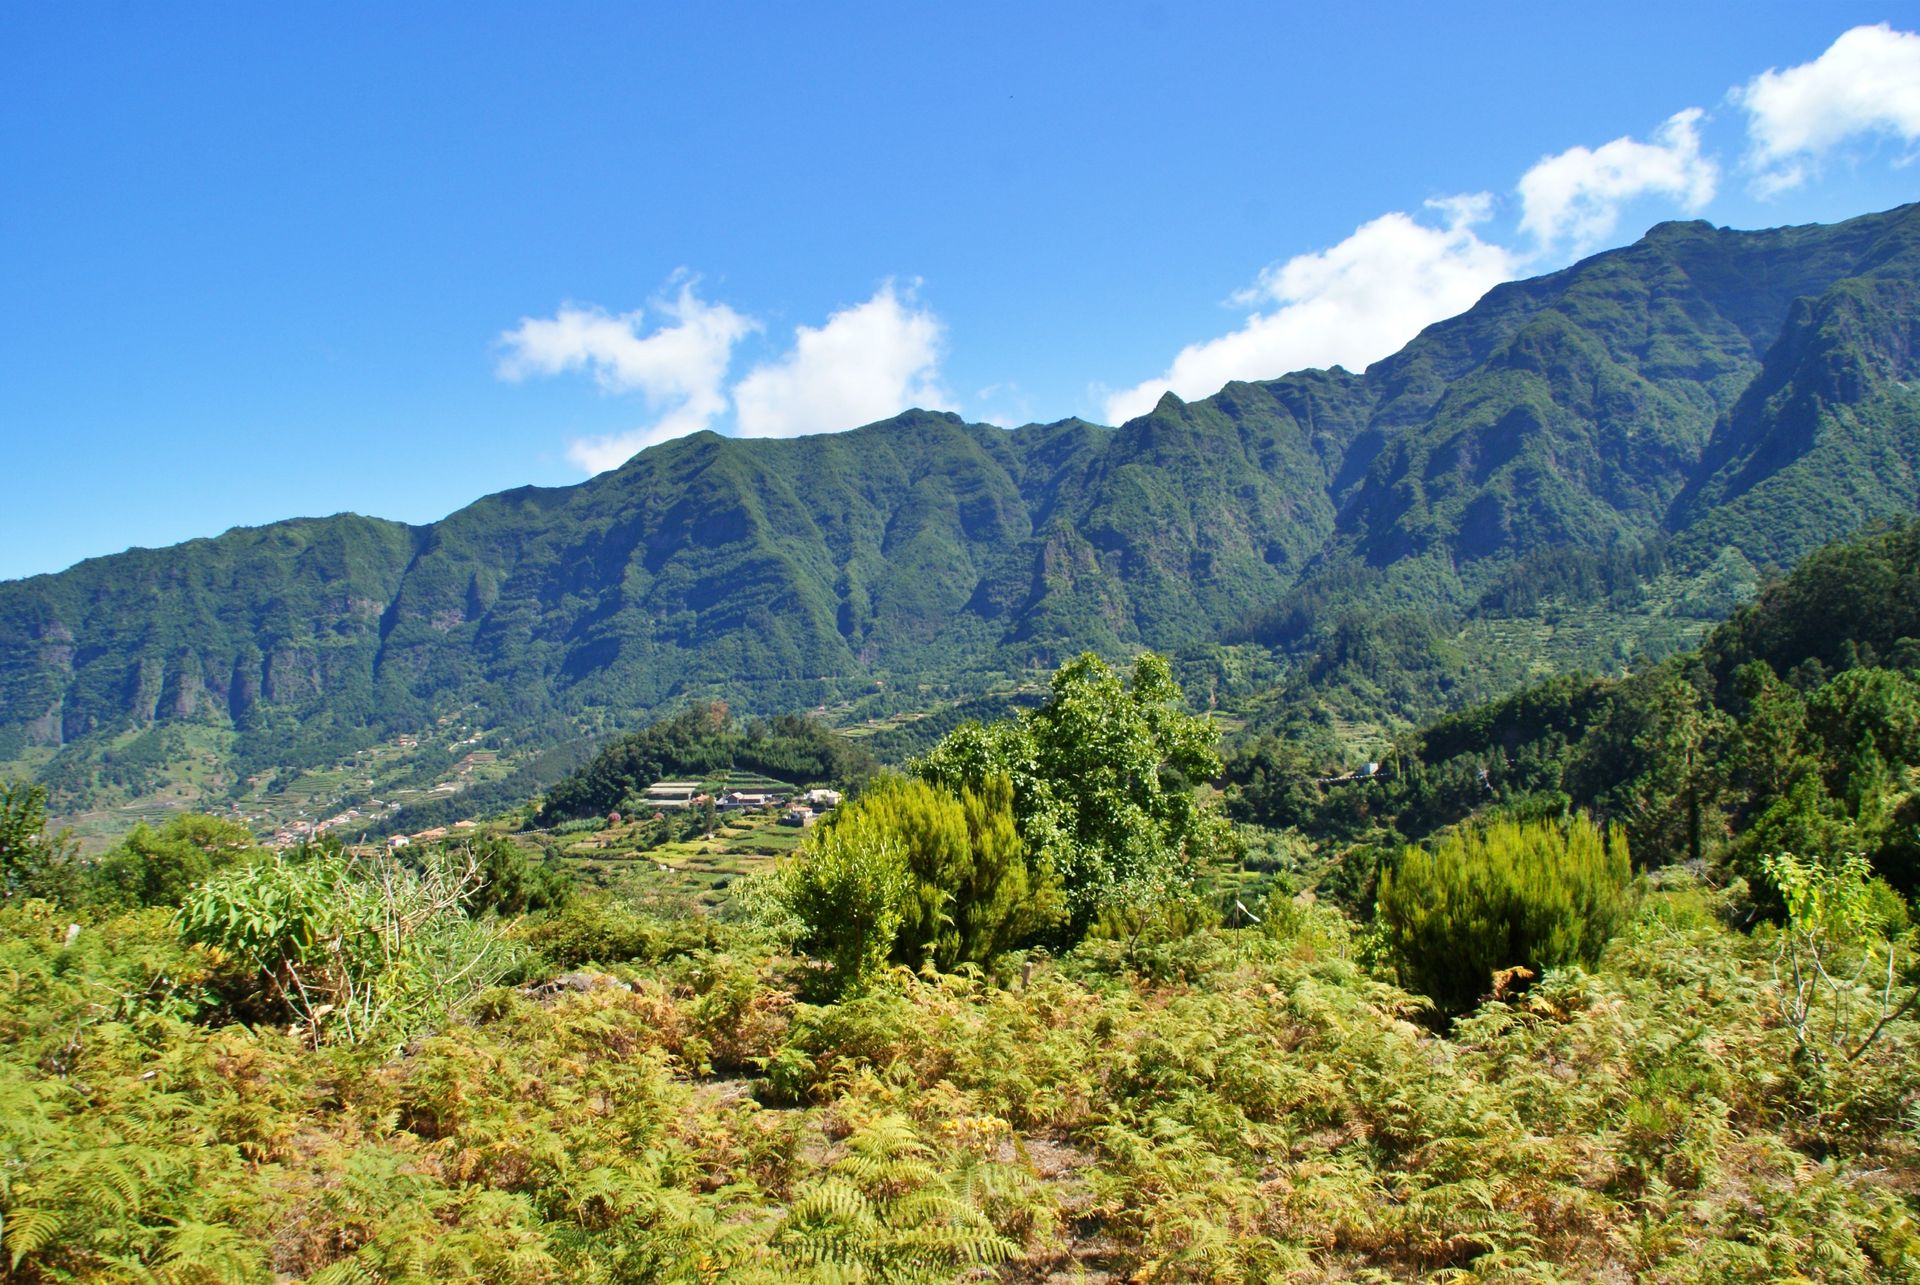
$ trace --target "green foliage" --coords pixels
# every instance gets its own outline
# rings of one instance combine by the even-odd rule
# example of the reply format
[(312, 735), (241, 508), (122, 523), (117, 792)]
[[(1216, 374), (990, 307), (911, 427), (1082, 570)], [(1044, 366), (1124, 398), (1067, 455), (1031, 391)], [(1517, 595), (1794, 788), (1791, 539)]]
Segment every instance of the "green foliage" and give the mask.
[(1700, 652), (1673, 657), (1621, 679), (1558, 678), (1447, 717), (1394, 742), (1373, 778), (1341, 780), (1299, 742), (1255, 737), (1230, 758), (1225, 771), (1228, 811), (1242, 820), (1294, 827), (1331, 849), (1426, 839), (1469, 818), (1552, 816), (1579, 809), (1626, 828), (1638, 860), (1652, 867), (1684, 860), (1746, 878), (1765, 913), (1782, 911), (1760, 865), (1766, 852), (1863, 851), (1875, 872), (1909, 895), (1920, 886), (1920, 644), (1897, 636), (1903, 600), (1920, 595), (1920, 527), (1901, 527), (1828, 551), (1782, 580), (1711, 636)]
[(621, 738), (601, 750), (589, 763), (554, 786), (543, 802), (539, 816), (542, 824), (559, 824), (574, 818), (605, 815), (643, 794), (648, 786), (659, 780), (690, 777), (699, 779), (733, 769), (803, 784), (857, 784), (874, 770), (870, 755), (809, 717), (787, 714), (738, 726), (723, 703), (713, 702), (692, 707)]
[(178, 906), (194, 886), (224, 868), (264, 860), (267, 855), (246, 827), (211, 816), (187, 813), (171, 817), (157, 830), (140, 823), (121, 842), (98, 859), (88, 879), (90, 895), (104, 904), (122, 908)]
[(0, 780), (0, 905), (27, 898), (71, 902), (78, 891), (79, 871), (71, 836), (46, 834), (45, 787)]
[(592, 964), (604, 966), (632, 962), (651, 962), (691, 952), (710, 943), (707, 934), (696, 924), (663, 922), (634, 912), (617, 898), (602, 892), (574, 894), (557, 908), (521, 920), (513, 927), (514, 938), (538, 954), (550, 971), (562, 971)]
[(1774, 961), (1782, 1019), (1808, 1054), (1821, 1063), (1837, 1055), (1854, 1061), (1884, 1033), (1890, 1023), (1920, 1001), (1920, 979), (1916, 979), (1913, 936), (1900, 900), (1883, 882), (1871, 880), (1867, 861), (1860, 853), (1846, 853), (1836, 859), (1806, 859), (1784, 852), (1763, 857), (1763, 872), (1782, 897), (1786, 913)]
[(511, 916), (562, 907), (572, 894), (572, 877), (555, 861), (530, 859), (523, 848), (500, 834), (484, 834), (468, 839), (451, 841), (454, 848), (468, 848), (476, 865), (477, 886), (466, 902), (470, 914), (490, 912)]
[(993, 776), (1005, 776), (1012, 784), (1014, 813), (1030, 853), (1042, 865), (1058, 873), (1065, 890), (1074, 933), (1082, 932), (1103, 907), (1121, 904), (1146, 904), (1185, 888), (1198, 866), (1229, 843), (1225, 822), (1196, 799), (1193, 786), (1219, 772), (1214, 725), (1179, 708), (1181, 694), (1163, 657), (1144, 652), (1127, 682), (1091, 653), (1083, 655), (1054, 673), (1047, 703), (1006, 722), (963, 725), (912, 767), (915, 773), (952, 791), (983, 790)]
[(1304, 748), (1271, 734), (1260, 736), (1225, 760), (1221, 781), (1228, 792), (1227, 808), (1230, 815), (1277, 829), (1314, 824), (1318, 820), (1322, 795), (1314, 779), (1323, 773)]
[[(915, 779), (885, 777), (840, 811), (817, 836), (836, 832), (844, 842), (878, 850), (893, 845), (903, 854), (907, 872), (900, 924), (891, 944), (891, 959), (913, 968), (926, 963), (947, 972), (964, 963), (987, 964), (1008, 948), (1055, 924), (1063, 912), (1058, 883), (1046, 869), (1032, 870), (1014, 817), (1012, 784), (1005, 776), (992, 776), (978, 790), (963, 789), (958, 797), (935, 785)], [(810, 860), (817, 844), (802, 854), (802, 861)]]
[[(497, 989), (401, 1046), (312, 1045), (264, 1026), (230, 1027), (200, 996), (223, 981), (207, 948), (183, 944), (163, 911), (137, 911), (69, 933), (45, 903), (0, 909), (0, 1208), (10, 1281), (271, 1279), (538, 1284), (559, 1280), (701, 1282), (955, 1281), (980, 1278), (1240, 1282), (1292, 1279), (1902, 1279), (1919, 1263), (1910, 1103), (1920, 1091), (1920, 1025), (1898, 1012), (1857, 1059), (1814, 1064), (1781, 1017), (1770, 941), (1728, 931), (1723, 900), (1689, 879), (1666, 878), (1592, 971), (1560, 970), (1457, 1021), (1444, 1038), (1410, 1023), (1422, 1002), (1359, 967), (1367, 943), (1324, 905), (1266, 904), (1258, 930), (1171, 924), (1028, 961), (1020, 987), (999, 989), (975, 974), (884, 973), (855, 997), (820, 1007), (795, 998), (793, 962), (721, 923), (562, 986)], [(537, 922), (579, 917), (589, 895)], [(687, 926), (654, 924), (660, 943)]]
[(817, 831), (802, 855), (785, 870), (780, 900), (804, 930), (798, 944), (828, 965), (824, 984), (829, 993), (844, 994), (866, 987), (887, 961), (906, 916), (913, 885), (902, 838), (875, 826), (856, 823)]
[(243, 1011), (262, 1005), (275, 1020), (289, 1021), (311, 1041), (401, 1041), (415, 1029), (442, 1021), (513, 968), (515, 952), (496, 923), (472, 921), (464, 911), (480, 882), (478, 858), (470, 851), (434, 853), (417, 872), (385, 856), (361, 857), (316, 852), (301, 861), (280, 856), (216, 874), (184, 897), (175, 918), (184, 941), (209, 947), (239, 972), (232, 1001)]
[(1567, 824), (1506, 822), (1467, 830), (1444, 839), (1435, 851), (1407, 848), (1396, 867), (1381, 873), (1378, 912), (1396, 958), (1410, 986), (1429, 996), (1446, 1015), (1463, 1013), (1496, 987), (1496, 974), (1522, 968), (1530, 977), (1569, 964), (1592, 966), (1627, 914), (1630, 867), (1624, 833), (1605, 834), (1589, 819), (1577, 816)]

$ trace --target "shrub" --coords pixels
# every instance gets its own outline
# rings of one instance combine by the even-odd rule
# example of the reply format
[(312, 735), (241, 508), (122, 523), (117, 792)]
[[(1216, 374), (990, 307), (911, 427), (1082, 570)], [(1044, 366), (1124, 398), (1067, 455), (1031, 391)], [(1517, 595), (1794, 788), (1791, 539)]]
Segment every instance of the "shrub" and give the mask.
[(1138, 658), (1130, 683), (1089, 652), (1061, 667), (1052, 677), (1050, 699), (1040, 708), (988, 725), (965, 723), (912, 765), (915, 775), (953, 791), (982, 790), (996, 775), (1010, 778), (1014, 814), (1034, 868), (1057, 872), (1071, 916), (1063, 944), (1079, 939), (1103, 909), (1115, 905), (1140, 905), (1186, 892), (1195, 872), (1232, 843), (1222, 815), (1199, 801), (1192, 786), (1220, 773), (1212, 720), (1188, 715), (1166, 659), (1148, 652)]
[(669, 924), (639, 913), (602, 892), (573, 897), (563, 906), (538, 917), (525, 918), (514, 927), (512, 936), (537, 952), (557, 972), (592, 964), (605, 965), (660, 959), (676, 953), (686, 953), (708, 944), (705, 934), (691, 924)]
[(77, 889), (77, 845), (68, 831), (50, 836), (46, 833), (46, 789), (41, 786), (0, 781), (0, 904), (31, 898), (71, 902)]
[(968, 962), (985, 964), (1029, 934), (1052, 925), (1064, 913), (1058, 883), (1043, 872), (1031, 873), (1014, 815), (1012, 785), (1005, 775), (988, 776), (978, 791), (965, 787), (957, 794), (918, 779), (886, 778), (841, 813), (827, 828), (844, 831), (849, 841), (873, 845), (897, 841), (909, 875), (900, 928), (890, 948), (891, 960), (914, 968), (929, 962), (944, 972)]
[(242, 1004), (264, 1001), (279, 1020), (290, 1020), (314, 1043), (336, 1038), (355, 1044), (382, 1034), (398, 1038), (450, 1014), (461, 1002), (498, 981), (513, 967), (515, 951), (496, 923), (470, 920), (464, 904), (479, 885), (479, 869), (468, 852), (462, 865), (431, 857), (421, 871), (408, 870), (387, 856), (360, 858), (322, 853), (301, 861), (276, 855), (253, 865), (228, 868), (192, 889), (181, 903), (175, 919), (184, 941), (209, 947), (242, 967), (257, 994), (236, 996)]
[(572, 894), (572, 879), (560, 862), (530, 858), (520, 846), (504, 836), (490, 834), (464, 841), (478, 867), (481, 882), (468, 901), (469, 912), (477, 914), (491, 911), (506, 916), (562, 907)]
[(1625, 835), (1617, 827), (1605, 834), (1587, 817), (1579, 815), (1563, 826), (1548, 822), (1502, 822), (1453, 834), (1435, 851), (1407, 848), (1396, 869), (1381, 874), (1378, 911), (1404, 980), (1450, 1015), (1464, 1012), (1492, 987), (1495, 970), (1522, 967), (1534, 973), (1572, 963), (1592, 965), (1619, 925), (1626, 909), (1630, 868)]
[(781, 892), (783, 902), (805, 928), (797, 944), (829, 965), (826, 988), (837, 994), (863, 987), (887, 960), (905, 916), (910, 877), (901, 840), (870, 825), (849, 824), (818, 831), (799, 860), (786, 869)]
[(156, 830), (140, 823), (115, 847), (101, 856), (91, 875), (93, 898), (104, 906), (119, 908), (178, 906), (191, 888), (222, 869), (263, 859), (266, 854), (246, 827), (211, 816), (188, 813), (172, 817)]

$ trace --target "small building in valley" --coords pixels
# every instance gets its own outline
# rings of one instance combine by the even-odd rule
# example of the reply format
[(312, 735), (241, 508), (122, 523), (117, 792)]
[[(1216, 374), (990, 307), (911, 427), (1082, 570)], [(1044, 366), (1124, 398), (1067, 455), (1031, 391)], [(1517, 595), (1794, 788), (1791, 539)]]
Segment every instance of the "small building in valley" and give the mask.
[(645, 796), (646, 804), (657, 809), (685, 809), (691, 807), (701, 790), (701, 782), (675, 781), (661, 781), (648, 786)]

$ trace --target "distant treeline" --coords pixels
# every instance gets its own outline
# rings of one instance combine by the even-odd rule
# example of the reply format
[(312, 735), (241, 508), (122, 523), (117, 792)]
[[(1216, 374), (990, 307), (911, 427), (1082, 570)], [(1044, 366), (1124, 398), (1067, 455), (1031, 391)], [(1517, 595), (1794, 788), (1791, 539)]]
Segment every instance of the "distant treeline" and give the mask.
[(621, 738), (600, 750), (586, 766), (566, 777), (549, 791), (538, 815), (542, 825), (607, 813), (625, 805), (658, 780), (683, 776), (698, 777), (737, 769), (799, 784), (855, 783), (874, 771), (872, 756), (814, 719), (792, 713), (739, 725), (722, 702), (698, 704)]
[(1638, 861), (1714, 860), (1751, 877), (1765, 853), (1867, 853), (1876, 872), (1906, 892), (1920, 882), (1920, 538), (1918, 523), (1819, 551), (1710, 634), (1701, 648), (1616, 680), (1566, 675), (1447, 717), (1396, 743), (1376, 779), (1322, 784), (1324, 763), (1298, 742), (1266, 736), (1231, 757), (1224, 772), (1232, 811), (1241, 819), (1298, 829), (1323, 841), (1369, 846), (1380, 853), (1490, 811), (1524, 818), (1584, 810), (1626, 826)]

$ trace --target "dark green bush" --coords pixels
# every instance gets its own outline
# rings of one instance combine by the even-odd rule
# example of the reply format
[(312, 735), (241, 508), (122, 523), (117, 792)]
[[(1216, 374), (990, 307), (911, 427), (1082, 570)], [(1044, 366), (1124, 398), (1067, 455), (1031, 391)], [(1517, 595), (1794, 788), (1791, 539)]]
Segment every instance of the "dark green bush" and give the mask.
[(1406, 984), (1430, 997), (1444, 1014), (1458, 1014), (1469, 1009), (1493, 987), (1495, 971), (1519, 967), (1536, 974), (1569, 963), (1593, 965), (1629, 909), (1630, 866), (1625, 835), (1618, 827), (1604, 834), (1588, 817), (1578, 815), (1567, 823), (1506, 821), (1453, 834), (1434, 851), (1407, 848), (1396, 869), (1381, 872), (1378, 913)]
[(245, 826), (208, 815), (185, 813), (171, 817), (157, 829), (139, 823), (119, 844), (101, 856), (90, 875), (91, 897), (102, 907), (117, 909), (178, 906), (193, 887), (222, 869), (262, 861), (268, 855)]

